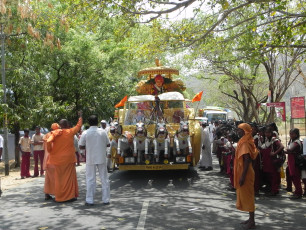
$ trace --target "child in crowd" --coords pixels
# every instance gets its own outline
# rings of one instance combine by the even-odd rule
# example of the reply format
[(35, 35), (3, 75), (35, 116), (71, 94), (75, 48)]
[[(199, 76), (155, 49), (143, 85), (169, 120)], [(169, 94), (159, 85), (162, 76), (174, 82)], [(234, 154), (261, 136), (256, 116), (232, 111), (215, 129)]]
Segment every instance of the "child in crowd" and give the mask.
[(228, 141), (227, 142), (225, 145), (225, 150), (224, 154), (227, 160), (227, 169), (226, 173), (227, 173), (230, 179), (230, 189), (234, 189), (234, 180), (233, 182), (234, 177), (233, 168), (234, 164), (235, 152), (237, 145), (238, 139), (239, 141), (238, 135), (234, 132), (230, 132), (227, 136)]
[(295, 161), (296, 158), (299, 153), (300, 155), (303, 148), (301, 141), (299, 140), (300, 136), (300, 134), (299, 129), (295, 128), (290, 130), (290, 140), (288, 144), (288, 146), (285, 150), (285, 151), (288, 155), (288, 168), (287, 177), (289, 177), (286, 181), (290, 183), (288, 184), (287, 185), (287, 189), (292, 191), (292, 185), (291, 181), (292, 181), (295, 187), (295, 191), (291, 199), (299, 199), (302, 197), (301, 176), (301, 170), (296, 166)]
[(270, 186), (271, 186), (269, 195), (271, 196), (275, 196), (279, 193), (280, 175), (279, 171), (279, 167), (274, 164), (274, 161), (278, 154), (279, 155), (283, 151), (284, 147), (278, 138), (274, 137), (273, 136), (273, 130), (269, 127), (268, 127), (265, 132), (265, 142), (260, 146), (259, 147), (261, 151), (262, 158), (263, 164), (263, 172), (265, 176), (268, 180)]
[(223, 156), (222, 152), (224, 152), (225, 145), (227, 141), (228, 140), (224, 137), (222, 132), (220, 131), (218, 132), (216, 132), (216, 139), (215, 143), (217, 147), (216, 148), (216, 153), (219, 163), (220, 168), (220, 172), (224, 172), (225, 170), (224, 165)]
[(273, 122), (269, 124), (267, 128), (270, 128), (272, 131), (272, 136), (278, 139), (279, 139), (279, 133), (278, 128), (276, 124), (276, 123)]
[[(261, 154), (260, 155), (259, 153), (253, 162), (253, 167), (255, 175), (254, 187), (255, 195), (258, 196), (259, 194), (260, 187), (262, 183), (261, 180)], [(256, 148), (258, 149), (258, 147), (261, 142), (261, 138), (259, 134), (258, 133), (258, 129), (257, 124), (253, 123), (251, 124), (252, 130), (252, 134)]]

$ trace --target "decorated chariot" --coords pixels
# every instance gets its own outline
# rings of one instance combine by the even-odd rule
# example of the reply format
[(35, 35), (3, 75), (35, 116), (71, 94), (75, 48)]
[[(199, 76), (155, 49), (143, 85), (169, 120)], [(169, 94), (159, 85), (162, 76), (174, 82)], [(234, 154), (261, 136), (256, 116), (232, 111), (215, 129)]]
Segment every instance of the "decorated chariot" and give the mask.
[(111, 157), (110, 168), (119, 167), (119, 170), (166, 170), (187, 169), (191, 166), (195, 166), (199, 161), (201, 149), (201, 128), (199, 123), (195, 118), (194, 109), (187, 106), (187, 102), (182, 93), (185, 89), (184, 83), (179, 79), (173, 79), (171, 75), (178, 75), (180, 71), (167, 67), (161, 66), (157, 59), (155, 67), (144, 69), (138, 72), (138, 78), (147, 77), (136, 85), (136, 90), (140, 95), (127, 97), (120, 105), (124, 108), (115, 111), (115, 116), (116, 120), (111, 122), (110, 129), (111, 146), (108, 153)]

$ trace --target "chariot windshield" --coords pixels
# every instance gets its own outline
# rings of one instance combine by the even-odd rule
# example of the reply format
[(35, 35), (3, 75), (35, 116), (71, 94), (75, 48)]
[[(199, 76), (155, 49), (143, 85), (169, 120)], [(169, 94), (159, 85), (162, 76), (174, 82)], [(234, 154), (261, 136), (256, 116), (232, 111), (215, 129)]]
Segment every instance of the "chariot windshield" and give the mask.
[[(124, 124), (127, 125), (136, 125), (137, 122), (141, 121), (147, 124), (151, 123), (157, 120), (157, 114), (155, 109), (157, 105), (155, 101), (146, 101), (144, 102), (132, 102), (128, 103), (125, 115), (125, 119)], [(184, 119), (184, 101), (176, 101), (160, 101), (159, 104), (161, 110), (163, 114), (163, 118), (166, 119), (167, 123), (179, 123), (181, 119)]]

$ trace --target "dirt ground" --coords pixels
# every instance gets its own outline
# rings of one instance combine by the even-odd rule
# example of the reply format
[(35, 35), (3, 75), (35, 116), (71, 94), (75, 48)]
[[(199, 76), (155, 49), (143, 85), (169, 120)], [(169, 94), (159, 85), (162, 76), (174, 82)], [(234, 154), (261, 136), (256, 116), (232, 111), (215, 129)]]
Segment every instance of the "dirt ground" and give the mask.
[[(26, 183), (34, 179), (32, 178), (21, 179), (20, 172), (20, 167), (16, 168), (15, 166), (14, 168), (14, 160), (11, 160), (9, 166), (10, 164), (10, 171), (8, 176), (5, 176), (5, 165), (3, 161), (1, 162), (0, 163), (0, 189), (3, 191), (14, 187), (21, 184)], [(30, 170), (30, 174), (33, 175), (34, 167), (34, 161), (32, 156), (31, 158), (31, 163)]]

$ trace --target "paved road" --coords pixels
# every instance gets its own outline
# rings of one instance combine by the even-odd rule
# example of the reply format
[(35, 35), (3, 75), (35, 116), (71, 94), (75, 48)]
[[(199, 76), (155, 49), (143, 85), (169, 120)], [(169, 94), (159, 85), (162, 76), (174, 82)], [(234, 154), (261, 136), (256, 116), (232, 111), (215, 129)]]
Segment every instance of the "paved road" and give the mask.
[[(85, 165), (77, 167), (80, 195), (76, 202), (62, 204), (44, 200), (43, 188), (44, 178), (37, 178), (28, 183), (10, 190), (6, 190), (0, 199), (0, 229), (122, 229), (163, 229), (176, 230), (183, 229), (187, 230), (212, 229), (242, 229), (239, 223), (247, 219), (248, 215), (235, 209), (235, 193), (226, 190), (228, 179), (218, 173), (216, 164), (214, 171), (206, 172), (195, 169), (188, 171), (169, 171), (135, 172), (117, 171), (110, 175), (111, 185), (111, 203), (108, 207), (101, 204), (101, 187), (96, 194), (96, 205), (92, 207), (84, 206), (85, 194)], [(256, 213), (257, 229), (306, 229), (306, 200), (292, 201), (283, 190), (278, 198), (267, 198), (263, 196), (256, 199)]]

